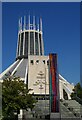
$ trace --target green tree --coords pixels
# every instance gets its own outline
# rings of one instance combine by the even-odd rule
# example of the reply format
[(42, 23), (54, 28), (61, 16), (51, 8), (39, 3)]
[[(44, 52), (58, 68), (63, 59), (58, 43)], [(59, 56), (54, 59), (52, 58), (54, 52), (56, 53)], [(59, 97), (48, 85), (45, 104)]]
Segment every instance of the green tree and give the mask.
[(2, 83), (0, 81), (0, 119), (2, 116)]
[(81, 83), (77, 83), (74, 87), (73, 92), (71, 94), (71, 98), (73, 99), (77, 99), (77, 98), (81, 100), (82, 100), (82, 88), (80, 84)]
[(36, 101), (33, 96), (33, 94), (28, 93), (32, 90), (31, 89), (27, 89), (27, 87), (25, 83), (24, 85), (24, 81), (21, 80), (20, 77), (17, 77), (13, 75), (14, 76), (9, 75), (11, 76), (7, 76), (3, 81), (2, 86), (2, 108), (3, 120), (7, 120), (14, 119), (15, 115), (14, 116), (14, 112), (17, 112), (18, 115), (20, 109), (24, 109), (27, 110), (29, 108), (33, 109), (31, 108), (33, 108), (35, 103), (36, 103)]

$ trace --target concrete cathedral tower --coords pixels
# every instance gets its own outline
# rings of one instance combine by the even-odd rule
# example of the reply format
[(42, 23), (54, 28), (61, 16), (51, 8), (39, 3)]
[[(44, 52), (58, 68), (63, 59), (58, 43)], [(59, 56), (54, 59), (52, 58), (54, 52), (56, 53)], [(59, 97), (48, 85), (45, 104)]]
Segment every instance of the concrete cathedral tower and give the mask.
[(44, 55), (43, 39), (42, 34), (42, 21), (41, 17), (38, 23), (36, 23), (35, 15), (34, 17), (33, 15), (33, 20), (31, 24), (31, 18), (29, 14), (28, 23), (25, 22), (27, 21), (25, 15), (24, 18), (23, 22), (21, 17), (21, 19), (19, 19), (19, 25), (18, 40), (17, 50), (17, 54), (16, 58), (19, 59), (24, 58), (28, 58), (28, 55), (40, 55), (38, 56)]
[[(3, 72), (0, 75), (0, 79), (2, 80), (6, 77), (5, 74), (7, 74), (8, 75), (10, 71), (11, 75), (13, 75), (15, 73), (16, 76), (20, 76), (21, 79), (24, 80), (25, 83), (28, 84), (28, 88), (34, 89), (33, 90), (34, 94), (37, 95), (41, 95), (45, 96), (45, 94), (49, 96), (49, 56), (45, 56), (44, 53), (43, 37), (42, 26), (42, 21), (41, 17), (38, 21), (38, 23), (35, 22), (37, 21), (34, 15), (32, 18), (29, 14), (28, 19), (26, 19), (26, 16), (20, 18), (19, 20), (19, 24), (18, 39), (17, 46), (16, 61), (9, 67)], [(60, 95), (60, 99), (70, 99), (70, 95), (74, 86), (71, 84), (66, 80), (59, 74), (59, 83)]]

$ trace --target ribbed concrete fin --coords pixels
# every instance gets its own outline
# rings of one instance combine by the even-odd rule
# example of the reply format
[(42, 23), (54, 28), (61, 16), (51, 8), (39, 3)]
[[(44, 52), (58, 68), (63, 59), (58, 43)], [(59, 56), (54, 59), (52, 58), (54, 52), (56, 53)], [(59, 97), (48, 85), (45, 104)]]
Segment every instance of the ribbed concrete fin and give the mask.
[(29, 61), (26, 59), (22, 59), (16, 68), (16, 71), (15, 76), (21, 76), (19, 77), (23, 80), (25, 80), (25, 76), (27, 63)]
[(9, 71), (11, 74), (12, 72), (16, 67), (19, 63), (21, 61), (19, 60), (16, 61), (11, 65), (3, 72), (0, 74), (0, 80), (3, 80), (6, 76), (4, 75), (9, 75)]
[(66, 80), (60, 73), (59, 75), (59, 79), (60, 79), (66, 82)]
[(27, 61), (26, 66), (25, 77), (25, 82), (24, 80), (25, 84), (27, 83), (28, 85), (28, 80), (27, 82), (28, 76), (28, 63)]
[(23, 59), (21, 60), (20, 61), (13, 71), (12, 72), (11, 76), (12, 75), (16, 72), (17, 72), (17, 69), (21, 63), (22, 63)]
[(71, 88), (70, 90), (64, 83), (63, 87), (67, 93), (71, 94), (72, 90), (71, 92)]

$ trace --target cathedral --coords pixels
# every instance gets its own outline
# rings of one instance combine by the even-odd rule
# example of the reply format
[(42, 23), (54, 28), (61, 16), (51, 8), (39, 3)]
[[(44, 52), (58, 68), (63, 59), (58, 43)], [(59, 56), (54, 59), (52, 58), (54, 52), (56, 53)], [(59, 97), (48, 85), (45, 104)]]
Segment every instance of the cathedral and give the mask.
[[(27, 20), (26, 16), (20, 18), (19, 20), (19, 24), (18, 37), (17, 46), (16, 59), (14, 63), (8, 67), (5, 71), (0, 74), (0, 79), (2, 82), (5, 77), (5, 74), (9, 74), (9, 72), (10, 72), (12, 76), (14, 72), (15, 74), (15, 76), (20, 76), (20, 77), (28, 86), (28, 90), (29, 88), (33, 89), (32, 92), (33, 93), (37, 96), (42, 95), (44, 99), (45, 94), (47, 96), (49, 96), (49, 87), (50, 81), (49, 83), (50, 77), (49, 59), (49, 55), (45, 56), (44, 53), (44, 44), (43, 39), (42, 22), (42, 18), (40, 18), (38, 23), (36, 23), (36, 19), (35, 16), (32, 17), (29, 15)], [(71, 99), (70, 95), (73, 91), (74, 85), (69, 83), (65, 78), (58, 73), (59, 87), (59, 93), (60, 99)]]

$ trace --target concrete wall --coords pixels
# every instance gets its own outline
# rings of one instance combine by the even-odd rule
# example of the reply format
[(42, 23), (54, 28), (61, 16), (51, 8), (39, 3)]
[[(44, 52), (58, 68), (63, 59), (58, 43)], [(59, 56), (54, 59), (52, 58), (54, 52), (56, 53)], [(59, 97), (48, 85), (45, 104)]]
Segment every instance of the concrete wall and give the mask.
[[(48, 56), (29, 56), (28, 61), (28, 87), (34, 90), (31, 92), (34, 92), (36, 94), (45, 94), (46, 91), (46, 94), (49, 94), (49, 71), (47, 63), (48, 59)], [(33, 60), (33, 63), (30, 62)], [(43, 87), (42, 88), (42, 89), (39, 88)], [(45, 64), (44, 62), (45, 60)], [(43, 75), (40, 75), (41, 74)]]
[[(28, 59), (28, 87), (33, 89), (32, 93), (33, 92), (36, 94), (49, 94), (49, 66), (47, 64), (48, 59), (49, 61), (49, 57), (47, 56), (32, 56), (30, 55)], [(59, 74), (59, 87), (60, 95), (60, 99), (64, 99), (63, 94), (63, 89), (64, 89), (68, 96), (68, 99), (71, 99), (70, 95), (74, 86), (68, 82)], [(42, 84), (42, 88), (44, 89), (40, 89), (40, 85)], [(41, 75), (38, 74), (42, 74), (42, 77), (41, 79)], [(45, 65), (44, 63), (43, 61), (45, 61)], [(34, 61), (33, 62), (33, 63), (30, 62)], [(46, 86), (45, 84), (46, 82)]]

